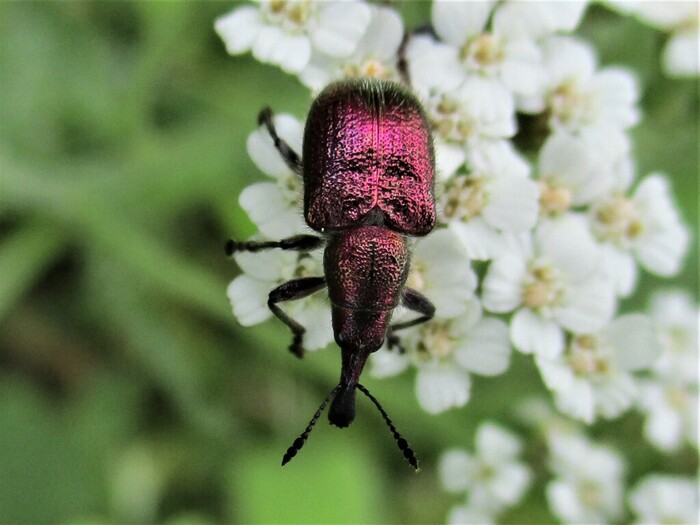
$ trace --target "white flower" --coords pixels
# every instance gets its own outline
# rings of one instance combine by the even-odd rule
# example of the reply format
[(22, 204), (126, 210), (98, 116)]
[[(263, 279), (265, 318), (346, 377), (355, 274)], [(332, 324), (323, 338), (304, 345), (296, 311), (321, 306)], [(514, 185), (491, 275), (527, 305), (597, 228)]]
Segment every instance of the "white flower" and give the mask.
[(657, 447), (667, 452), (675, 451), (685, 442), (698, 446), (698, 309), (693, 304), (690, 295), (681, 291), (668, 291), (655, 294), (652, 298), (650, 311), (656, 326), (663, 351), (661, 355), (654, 363), (652, 378), (642, 383), (638, 407), (646, 415), (644, 430), (646, 438)]
[(573, 417), (592, 424), (598, 414), (606, 418), (616, 417), (632, 405), (638, 393), (637, 385), (632, 372), (650, 367), (660, 353), (660, 346), (651, 320), (642, 314), (628, 314), (615, 319), (599, 333), (574, 336), (565, 354), (554, 358), (537, 357), (536, 362), (545, 383), (554, 393), (558, 409)]
[[(418, 401), (425, 410), (431, 413), (438, 413), (451, 408), (465, 405), (469, 399), (471, 381), (470, 372), (486, 375), (496, 375), (504, 372), (508, 365), (511, 351), (506, 326), (502, 321), (490, 318), (482, 318), (480, 305), (473, 296), (477, 280), (464, 249), (449, 229), (439, 229), (418, 243), (414, 252), (407, 285), (425, 295), (436, 307), (436, 318), (417, 327), (396, 332), (405, 351), (382, 349), (371, 356), (371, 374), (376, 377), (386, 377), (403, 372), (411, 363), (418, 368), (416, 387)], [(394, 317), (394, 321), (407, 321), (418, 315), (401, 307)]]
[[(249, 156), (263, 173), (275, 179), (275, 182), (255, 183), (245, 188), (239, 198), (239, 203), (259, 229), (263, 235), (272, 239), (279, 239), (302, 233), (311, 233), (303, 219), (301, 211), (302, 187), (301, 178), (290, 170), (282, 159), (265, 127), (262, 126), (248, 137), (247, 146)], [(281, 114), (274, 117), (274, 122), (279, 136), (283, 139), (296, 151), (301, 151), (303, 135), (303, 124), (290, 115)]]
[(656, 292), (652, 297), (650, 308), (650, 314), (657, 326), (664, 352), (652, 367), (656, 375), (673, 381), (691, 384), (698, 382), (698, 330), (700, 313), (688, 292), (677, 290)]
[[(466, 492), (469, 510), (488, 516), (494, 516), (505, 508), (516, 505), (530, 484), (531, 476), (529, 468), (519, 460), (522, 444), (514, 434), (491, 422), (485, 422), (480, 425), (475, 437), (475, 450), (473, 454), (457, 449), (447, 451), (440, 457), (439, 474), (443, 485), (447, 491), (455, 493)], [(459, 519), (450, 522), (462, 522), (466, 516)]]
[[(628, 71), (614, 66), (597, 70), (597, 61), (593, 49), (586, 43), (567, 36), (552, 36), (545, 39), (542, 44), (546, 74), (545, 86), (542, 98), (532, 97), (525, 103), (532, 112), (548, 111), (550, 129), (579, 134), (593, 144), (604, 143), (626, 148), (628, 144), (623, 132), (638, 122), (641, 114), (636, 106), (639, 96), (636, 78)], [(608, 153), (613, 157), (628, 153), (625, 149)]]
[(474, 259), (490, 259), (501, 254), (505, 247), (501, 232), (519, 233), (533, 228), (537, 219), (539, 190), (537, 184), (529, 178), (529, 166), (507, 141), (499, 141), (486, 145), (469, 157), (469, 173), (459, 173), (446, 181), (440, 199), (442, 214), (448, 225), (457, 235), (467, 250), (468, 255)]
[(318, 2), (305, 0), (271, 1), (262, 0), (259, 6), (242, 6), (216, 20), (215, 29), (224, 42), (229, 54), (239, 54), (251, 50), (257, 60), (278, 65), (286, 72), (297, 73), (304, 70), (314, 49), (331, 56), (348, 56), (354, 51), (370, 21), (371, 15), (368, 5), (358, 2)]
[(398, 59), (397, 54), (404, 32), (402, 18), (392, 9), (369, 5), (372, 17), (370, 22), (363, 36), (359, 41), (355, 50), (349, 57), (333, 57), (320, 52), (314, 52), (307, 67), (299, 73), (299, 78), (304, 84), (313, 90), (318, 91), (333, 80), (341, 78), (354, 77), (368, 77), (399, 80), (396, 64)]
[[(698, 448), (698, 397), (697, 384), (690, 384), (668, 378), (661, 378), (654, 381), (650, 380), (644, 381), (640, 384), (640, 393), (638, 403), (640, 410), (645, 414), (644, 433), (648, 441), (660, 449), (668, 453), (678, 450), (685, 441)], [(697, 374), (697, 367), (693, 372)]]
[(549, 136), (540, 150), (537, 168), (540, 187), (540, 205), (543, 215), (554, 216), (570, 211), (572, 207), (579, 207), (590, 203), (595, 198), (603, 195), (611, 185), (613, 177), (603, 158), (584, 140), (564, 132), (556, 132)]
[(474, 76), (465, 81), (459, 88), (449, 91), (440, 91), (424, 97), (424, 106), (433, 130), (436, 146), (438, 173), (442, 178), (448, 177), (473, 153), (496, 142), (512, 137), (516, 133), (515, 109), (512, 95), (498, 81)]
[(562, 432), (551, 432), (548, 440), (550, 457), (549, 465), (555, 477), (546, 487), (546, 495), (549, 506), (554, 515), (565, 523), (602, 524), (618, 520), (622, 514), (623, 481), (624, 465), (618, 454), (609, 448), (594, 445), (581, 435)]
[(618, 293), (623, 296), (628, 295), (634, 288), (637, 276), (633, 256), (646, 269), (652, 273), (663, 276), (672, 276), (679, 272), (688, 244), (688, 232), (680, 221), (679, 214), (671, 199), (667, 179), (659, 174), (651, 174), (642, 181), (631, 196), (615, 192), (599, 200), (592, 205), (589, 212), (593, 232), (603, 244), (604, 267), (608, 275), (613, 281)]
[(514, 247), (507, 254), (492, 260), (483, 284), (483, 304), (490, 311), (501, 313), (517, 310), (511, 321), (511, 338), (517, 348), (523, 352), (551, 358), (558, 356), (564, 348), (564, 329), (580, 334), (598, 332), (610, 318), (615, 308), (614, 294), (610, 285), (599, 273), (599, 250), (590, 233), (583, 217), (570, 213), (553, 220), (541, 222), (532, 238), (524, 236), (519, 250)]
[[(577, 25), (583, 11), (584, 3), (573, 2), (563, 3), (552, 2), (521, 4), (517, 2), (499, 4), (492, 13), (493, 2), (458, 2), (434, 1), (432, 11), (433, 27), (441, 39), (455, 49), (450, 67), (455, 70), (461, 69), (466, 79), (476, 74), (500, 80), (512, 94), (532, 97), (541, 93), (544, 77), (541, 53), (535, 40), (558, 29), (570, 30)], [(490, 30), (486, 25), (491, 16)]]
[[(268, 294), (275, 287), (294, 278), (323, 275), (322, 250), (318, 249), (307, 254), (277, 250), (254, 253), (247, 252), (235, 253), (234, 258), (244, 272), (230, 283), (227, 289), (227, 295), (231, 303), (234, 314), (243, 326), (250, 326), (261, 323), (271, 317), (272, 313), (267, 305)], [(303, 346), (305, 350), (313, 350), (325, 347), (334, 340), (331, 319), (331, 310), (325, 292), (318, 292), (300, 300), (285, 303), (282, 307), (292, 317), (305, 327)]]
[(630, 492), (628, 498), (629, 504), (636, 517), (635, 523), (641, 524), (662, 523), (692, 524), (698, 522), (698, 493), (697, 482), (694, 478), (659, 474), (651, 474), (644, 477)]
[(700, 75), (700, 61), (698, 47), (700, 35), (698, 31), (700, 11), (696, 2), (690, 1), (645, 1), (620, 0), (609, 3), (622, 12), (632, 14), (647, 24), (669, 32), (670, 36), (663, 50), (662, 65), (667, 75), (680, 77)]
[(495, 523), (495, 519), (491, 516), (489, 512), (467, 505), (459, 505), (452, 508), (447, 519), (447, 523), (451, 525), (491, 525)]

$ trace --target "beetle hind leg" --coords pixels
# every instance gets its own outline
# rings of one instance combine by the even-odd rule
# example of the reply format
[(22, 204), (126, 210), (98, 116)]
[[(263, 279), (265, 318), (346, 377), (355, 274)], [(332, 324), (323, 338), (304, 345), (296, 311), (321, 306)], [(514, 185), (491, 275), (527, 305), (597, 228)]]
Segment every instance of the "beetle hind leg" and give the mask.
[(302, 165), (301, 158), (277, 133), (273, 118), (273, 113), (270, 107), (265, 107), (260, 112), (258, 116), (258, 124), (265, 126), (274, 143), (274, 145), (284, 161), (291, 170), (298, 175), (302, 175)]
[(274, 315), (289, 327), (293, 335), (293, 340), (288, 350), (301, 359), (304, 353), (303, 346), (303, 336), (306, 330), (299, 322), (295, 320), (281, 309), (277, 303), (301, 299), (325, 287), (327, 282), (324, 277), (307, 277), (289, 281), (282, 284), (270, 292), (268, 300), (268, 306)]

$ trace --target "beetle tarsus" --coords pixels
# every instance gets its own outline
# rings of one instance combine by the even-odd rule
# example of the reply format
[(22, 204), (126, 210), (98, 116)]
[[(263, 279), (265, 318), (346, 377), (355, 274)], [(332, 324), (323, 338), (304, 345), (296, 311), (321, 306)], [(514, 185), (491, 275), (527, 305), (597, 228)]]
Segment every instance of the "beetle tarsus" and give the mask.
[(403, 346), (400, 341), (400, 337), (390, 333), (387, 337), (387, 346), (389, 350), (397, 350), (399, 354), (405, 354), (407, 349)]
[(292, 342), (289, 347), (289, 351), (294, 355), (299, 358), (303, 358), (305, 352), (303, 346), (303, 334), (305, 333), (305, 329), (302, 327), (302, 331), (294, 333)]

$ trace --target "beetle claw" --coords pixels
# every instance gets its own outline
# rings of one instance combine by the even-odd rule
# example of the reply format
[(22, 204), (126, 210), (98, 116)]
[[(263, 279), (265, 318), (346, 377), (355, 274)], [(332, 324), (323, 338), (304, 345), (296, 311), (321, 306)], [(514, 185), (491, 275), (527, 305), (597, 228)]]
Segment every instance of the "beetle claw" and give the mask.
[(387, 341), (387, 345), (390, 351), (396, 348), (399, 353), (402, 354), (406, 353), (405, 348), (401, 345), (400, 340), (398, 336), (392, 334), (388, 336)]
[(297, 357), (301, 359), (304, 355), (304, 350), (302, 344), (303, 334), (295, 334), (292, 342), (289, 347), (289, 351)]

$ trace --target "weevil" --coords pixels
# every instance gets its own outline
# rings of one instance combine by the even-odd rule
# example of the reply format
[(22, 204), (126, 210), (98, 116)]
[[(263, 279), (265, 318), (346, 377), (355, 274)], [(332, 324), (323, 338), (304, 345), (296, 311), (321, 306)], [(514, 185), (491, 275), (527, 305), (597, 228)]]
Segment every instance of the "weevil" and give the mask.
[[(260, 111), (259, 124), (266, 128), (282, 158), (291, 170), (303, 178), (305, 218), (307, 225), (321, 235), (299, 235), (277, 241), (249, 242), (227, 241), (227, 253), (273, 249), (308, 251), (324, 246), (324, 275), (295, 279), (282, 284), (269, 293), (268, 306), (275, 316), (291, 329), (293, 336), (290, 352), (302, 358), (304, 328), (281, 309), (278, 303), (301, 299), (326, 287), (331, 304), (334, 338), (341, 351), (341, 380), (323, 402), (304, 431), (284, 453), (282, 466), (291, 460), (303, 446), (326, 405), (331, 402), (328, 416), (330, 423), (341, 428), (349, 426), (355, 418), (355, 393), (358, 389), (371, 400), (382, 414), (405, 458), (417, 471), (418, 462), (412, 449), (398, 432), (380, 404), (358, 380), (369, 356), (387, 341), (390, 347), (400, 347), (397, 331), (430, 320), (436, 310), (429, 300), (417, 291), (405, 286), (410, 266), (409, 238), (428, 235), (436, 223), (434, 191), (435, 161), (431, 134), (424, 110), (415, 95), (399, 83), (366, 79), (338, 81), (326, 87), (312, 103), (305, 126), (301, 158), (277, 133), (270, 108)], [(415, 319), (391, 324), (392, 313), (399, 304), (417, 313)]]

